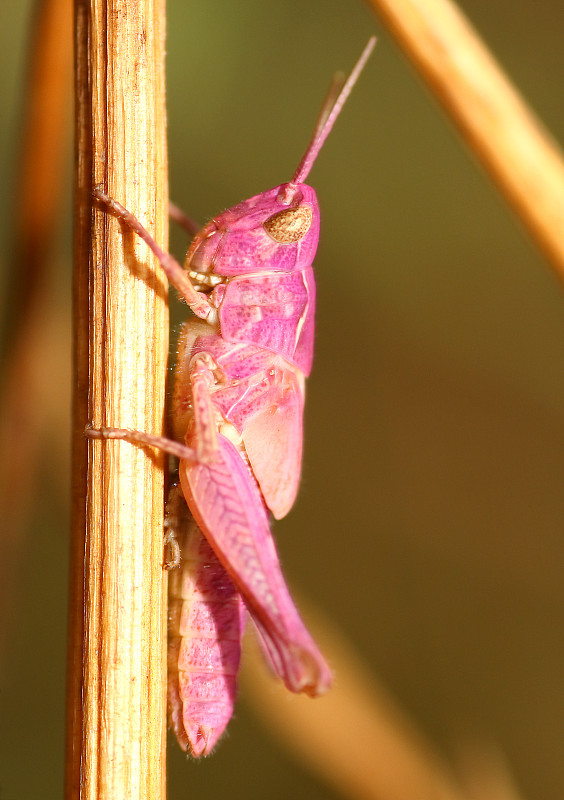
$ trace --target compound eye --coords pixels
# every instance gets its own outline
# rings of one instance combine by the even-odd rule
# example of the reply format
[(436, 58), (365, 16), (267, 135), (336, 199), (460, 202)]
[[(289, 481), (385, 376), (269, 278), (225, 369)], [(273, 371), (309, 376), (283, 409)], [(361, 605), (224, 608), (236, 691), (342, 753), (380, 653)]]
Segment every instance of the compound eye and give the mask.
[(277, 242), (281, 244), (288, 244), (296, 242), (303, 238), (311, 226), (313, 214), (312, 210), (310, 206), (303, 205), (295, 208), (285, 209), (269, 217), (263, 224), (264, 228), (271, 237)]

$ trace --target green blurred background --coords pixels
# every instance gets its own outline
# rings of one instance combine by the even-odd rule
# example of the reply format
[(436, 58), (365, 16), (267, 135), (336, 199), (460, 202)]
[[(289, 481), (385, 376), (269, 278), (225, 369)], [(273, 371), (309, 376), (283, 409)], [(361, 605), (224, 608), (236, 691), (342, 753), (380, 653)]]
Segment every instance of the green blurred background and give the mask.
[[(288, 579), (332, 618), (399, 703), (448, 760), (470, 745), (499, 748), (526, 800), (553, 800), (564, 796), (564, 494), (564, 290), (377, 19), (363, 3), (340, 0), (270, 3), (246, 0), (237, 3), (169, 0), (167, 59), (171, 197), (200, 221), (291, 176), (306, 144), (333, 71), (350, 68), (371, 33), (379, 35), (378, 47), (310, 176), (322, 208), (322, 238), (317, 260), (318, 304), (315, 370), (308, 385), (304, 476), (297, 506), (275, 529)], [(41, 457), (41, 483), (21, 558), (0, 662), (0, 797), (4, 800), (60, 797), (62, 789), (68, 520), (66, 430), (51, 431)], [(564, 4), (555, 0), (466, 0), (461, 5), (556, 138), (563, 141)], [(169, 797), (331, 798), (339, 796), (296, 764), (267, 736), (242, 697), (228, 735), (205, 763), (190, 763), (172, 746)], [(0, 259), (3, 290), (10, 270), (10, 213), (32, 2), (0, 4), (0, 79), (2, 83)], [(57, 292), (48, 300), (60, 306), (62, 324), (69, 325), (71, 151), (63, 180), (68, 187), (52, 257), (58, 272)], [(58, 387), (60, 404), (68, 404), (70, 378)], [(170, 247), (180, 255), (186, 241), (173, 233)], [(342, 720), (344, 749), (355, 738)]]

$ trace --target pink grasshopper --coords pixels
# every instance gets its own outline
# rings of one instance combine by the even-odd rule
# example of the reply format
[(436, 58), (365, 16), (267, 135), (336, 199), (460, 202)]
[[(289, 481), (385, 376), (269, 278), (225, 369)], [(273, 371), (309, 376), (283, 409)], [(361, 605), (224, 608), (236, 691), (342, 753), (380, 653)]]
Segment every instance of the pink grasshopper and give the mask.
[[(371, 38), (345, 84), (335, 84), (323, 108), (312, 139), (291, 181), (244, 201), (217, 216), (196, 235), (186, 256), (185, 269), (161, 248), (133, 215), (98, 189), (94, 194), (106, 209), (147, 242), (167, 276), (198, 318), (186, 322), (180, 339), (172, 413), (175, 440), (126, 429), (109, 428), (87, 431), (92, 438), (115, 438), (154, 447), (178, 457), (181, 491), (202, 533), (244, 601), (256, 625), (273, 668), (291, 691), (317, 696), (327, 691), (332, 681), (331, 671), (301, 620), (284, 581), (269, 526), (268, 509), (277, 520), (289, 512), (297, 493), (301, 466), (304, 383), (312, 364), (315, 291), (312, 264), (319, 238), (319, 209), (314, 189), (303, 183), (376, 42)], [(216, 699), (215, 714), (204, 706), (213, 702), (181, 676), (190, 671), (175, 654), (173, 690), (169, 694), (171, 718), (181, 745), (196, 755), (209, 752), (231, 716), (234, 679), (224, 680)], [(238, 642), (234, 635), (236, 658), (215, 668), (216, 676), (238, 664)], [(199, 696), (203, 719), (197, 722), (194, 703)], [(239, 611), (230, 610), (232, 625)], [(221, 623), (217, 623), (218, 640), (222, 639)]]

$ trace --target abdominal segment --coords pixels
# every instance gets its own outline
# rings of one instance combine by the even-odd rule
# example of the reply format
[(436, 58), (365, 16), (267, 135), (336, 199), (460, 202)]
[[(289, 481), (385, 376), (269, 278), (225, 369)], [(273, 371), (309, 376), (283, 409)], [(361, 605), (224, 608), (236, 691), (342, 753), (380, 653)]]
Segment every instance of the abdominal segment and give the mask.
[(168, 662), (168, 699), (170, 723), (182, 748), (194, 756), (208, 755), (223, 732), (232, 715), (236, 694), (236, 684), (246, 612), (243, 601), (192, 518), (178, 487), (174, 487), (171, 492), (167, 509), (167, 527), (173, 531), (180, 550), (180, 565), (169, 573), (169, 639)]

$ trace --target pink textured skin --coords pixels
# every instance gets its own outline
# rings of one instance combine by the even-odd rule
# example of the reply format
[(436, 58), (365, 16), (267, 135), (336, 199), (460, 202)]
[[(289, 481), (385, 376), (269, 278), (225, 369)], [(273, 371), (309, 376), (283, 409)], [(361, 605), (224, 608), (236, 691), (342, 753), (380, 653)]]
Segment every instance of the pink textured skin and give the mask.
[(195, 757), (209, 754), (224, 730), (232, 715), (236, 694), (236, 679), (240, 661), (241, 643), (246, 614), (242, 599), (192, 518), (177, 486), (172, 488), (167, 509), (167, 527), (174, 532), (180, 551), (181, 561), (179, 567), (170, 571), (169, 584), (168, 704), (170, 723), (182, 748)]
[(220, 325), (222, 338), (229, 342), (242, 342), (256, 345), (277, 353), (307, 376), (311, 370), (313, 354), (313, 335), (315, 304), (315, 287), (312, 267), (288, 274), (272, 273), (234, 278), (224, 287), (214, 289), (213, 300), (218, 303)]

